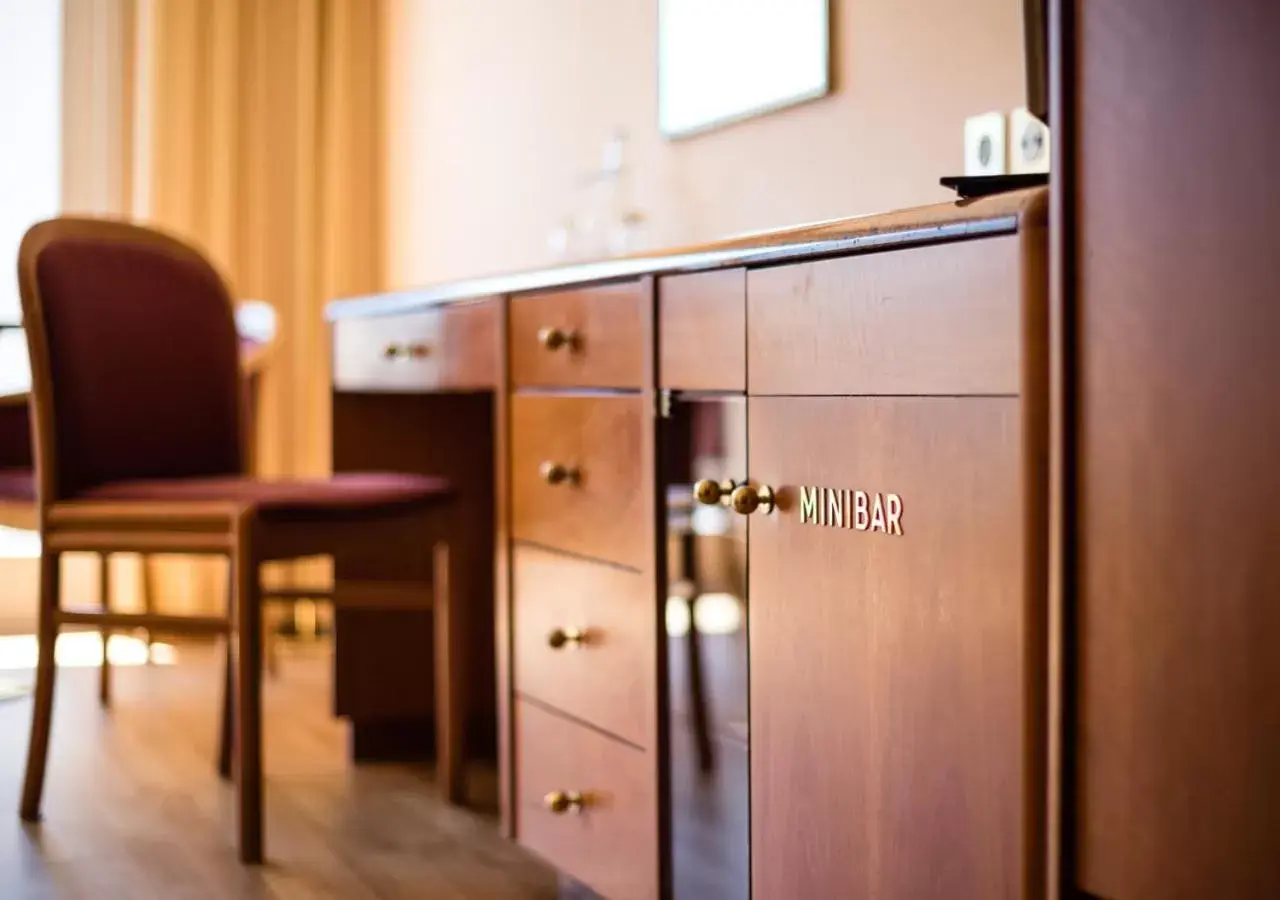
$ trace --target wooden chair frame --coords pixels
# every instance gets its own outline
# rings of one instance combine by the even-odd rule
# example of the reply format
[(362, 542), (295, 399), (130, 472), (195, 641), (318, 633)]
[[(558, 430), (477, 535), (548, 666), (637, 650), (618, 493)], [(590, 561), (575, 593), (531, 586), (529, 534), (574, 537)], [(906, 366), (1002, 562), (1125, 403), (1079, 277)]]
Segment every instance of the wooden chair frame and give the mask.
[[(226, 635), (229, 649), (218, 767), (224, 778), (234, 772), (238, 801), (240, 859), (249, 864), (263, 861), (262, 737), (261, 733), (262, 597), (259, 567), (264, 562), (314, 556), (368, 553), (411, 527), (424, 535), (439, 534), (442, 506), (411, 507), (404, 512), (349, 521), (266, 521), (250, 505), (219, 502), (125, 502), (58, 500), (57, 436), (52, 414), (53, 390), (43, 305), (36, 273), (36, 259), (50, 243), (68, 238), (148, 246), (181, 260), (208, 266), (201, 253), (169, 235), (109, 220), (65, 218), (36, 225), (25, 237), (19, 252), (19, 279), (32, 368), (31, 408), (38, 489), (37, 519), (42, 539), (37, 663), (32, 729), (20, 809), (23, 820), (39, 819), (48, 749), (56, 669), (53, 650), (61, 626), (76, 625), (110, 629), (149, 628), (167, 633)], [(63, 608), (60, 596), (60, 556), (77, 550), (107, 555), (115, 552), (211, 555), (227, 558), (231, 568), (229, 609), (226, 616), (189, 616)], [(464, 645), (450, 608), (448, 549), (442, 541), (434, 544), (431, 584), (408, 582), (386, 585), (370, 595), (379, 607), (435, 608), (437, 770), (442, 793), (454, 803), (463, 797), (459, 651)], [(249, 453), (241, 451), (243, 474), (248, 474)]]

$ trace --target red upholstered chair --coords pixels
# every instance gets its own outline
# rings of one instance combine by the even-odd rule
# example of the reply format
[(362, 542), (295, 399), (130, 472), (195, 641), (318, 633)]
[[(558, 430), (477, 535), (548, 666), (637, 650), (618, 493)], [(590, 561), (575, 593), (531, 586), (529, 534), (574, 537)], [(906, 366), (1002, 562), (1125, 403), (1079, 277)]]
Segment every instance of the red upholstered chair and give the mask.
[[(28, 394), (23, 392), (15, 394), (0, 394), (0, 525), (22, 529), (37, 529), (36, 502), (36, 477), (32, 455)], [(254, 411), (265, 361), (271, 354), (275, 339), (241, 335), (240, 341), (241, 370), (245, 391), (245, 445), (250, 451), (254, 445), (253, 430), (256, 419)], [(287, 604), (302, 599), (332, 599), (329, 591), (316, 589), (295, 589), (287, 592), (277, 591), (263, 599)], [(113, 609), (109, 564), (110, 554), (98, 554), (101, 603), (104, 610)], [(106, 652), (110, 628), (102, 631), (103, 650), (99, 686), (100, 701), (105, 707), (110, 701), (110, 663)], [(155, 592), (148, 558), (143, 556), (141, 591), (144, 608), (148, 613), (155, 611)], [(274, 643), (268, 630), (264, 635), (268, 672), (274, 672)], [(149, 630), (146, 637), (149, 657), (153, 635)], [(252, 471), (252, 453), (247, 467)]]
[[(37, 665), (32, 732), (20, 810), (23, 820), (38, 819), (45, 772), (55, 680), (54, 645), (60, 627), (73, 624), (110, 628), (149, 627), (168, 633), (226, 633), (229, 641), (228, 689), (232, 753), (223, 753), (224, 775), (233, 756), (238, 801), (240, 858), (253, 864), (263, 859), (261, 697), (262, 616), (259, 565), (265, 561), (320, 555), (365, 554), (394, 544), (433, 563), (422, 567), (421, 603), (435, 605), (437, 666), (441, 672), (456, 671), (457, 642), (449, 639), (447, 549), (430, 543), (447, 511), (449, 486), (436, 479), (394, 474), (342, 475), (312, 480), (266, 481), (248, 476), (242, 424), (237, 335), (228, 293), (219, 275), (197, 251), (166, 234), (117, 222), (67, 218), (37, 224), (26, 235), (19, 251), (19, 283), (32, 370), (32, 409), (42, 550)], [(230, 559), (231, 604), (227, 616), (179, 616), (65, 608), (59, 593), (59, 556), (67, 551), (210, 554)], [(452, 800), (461, 793), (461, 740), (455, 679), (437, 678), (438, 767), (442, 791)]]

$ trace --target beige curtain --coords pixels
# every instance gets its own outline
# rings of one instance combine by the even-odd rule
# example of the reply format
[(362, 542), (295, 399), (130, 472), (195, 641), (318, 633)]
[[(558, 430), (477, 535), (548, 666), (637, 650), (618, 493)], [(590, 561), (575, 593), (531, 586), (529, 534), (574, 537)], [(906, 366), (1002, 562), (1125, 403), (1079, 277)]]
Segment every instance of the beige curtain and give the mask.
[[(69, 211), (116, 212), (171, 229), (200, 245), (221, 268), (238, 298), (266, 300), (277, 309), (277, 348), (263, 385), (257, 458), (259, 471), (268, 475), (322, 474), (329, 465), (329, 350), (322, 306), (331, 297), (379, 289), (382, 282), (384, 216), (382, 88), (385, 0), (66, 0), (66, 206)], [(167, 560), (154, 563), (158, 598), (165, 609), (217, 609), (222, 602), (223, 569), (207, 561)], [(285, 581), (324, 579), (323, 567), (278, 572)]]

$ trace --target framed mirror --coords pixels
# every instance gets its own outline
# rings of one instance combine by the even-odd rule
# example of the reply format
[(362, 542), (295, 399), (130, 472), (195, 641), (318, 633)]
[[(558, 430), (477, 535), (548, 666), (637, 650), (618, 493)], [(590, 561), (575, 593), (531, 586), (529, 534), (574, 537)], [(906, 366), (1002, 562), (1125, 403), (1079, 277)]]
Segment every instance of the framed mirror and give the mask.
[(830, 89), (830, 0), (658, 0), (659, 126), (665, 137), (686, 136), (826, 95)]

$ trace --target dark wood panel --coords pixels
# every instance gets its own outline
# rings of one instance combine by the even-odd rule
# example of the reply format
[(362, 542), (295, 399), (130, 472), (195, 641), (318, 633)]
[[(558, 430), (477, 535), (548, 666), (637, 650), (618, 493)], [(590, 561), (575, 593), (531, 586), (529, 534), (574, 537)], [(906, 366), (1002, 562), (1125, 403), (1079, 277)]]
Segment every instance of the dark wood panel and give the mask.
[[(335, 471), (383, 470), (439, 475), (451, 479), (458, 493), (448, 519), (439, 525), (451, 548), (451, 578), (459, 615), (465, 617), (468, 700), (466, 705), (472, 729), (491, 734), (495, 714), (494, 543), (493, 395), (488, 392), (452, 394), (377, 394), (335, 393), (333, 400), (333, 462)], [(335, 703), (338, 713), (356, 720), (410, 718), (427, 714), (434, 707), (431, 613), (344, 609), (335, 613)], [(389, 541), (377, 551), (335, 559), (336, 584), (430, 579), (430, 540), (424, 539), (420, 550)]]
[[(652, 755), (518, 699), (515, 705), (516, 720), (520, 843), (610, 900), (656, 900), (658, 893), (657, 787)], [(552, 792), (580, 792), (585, 798), (585, 806), (579, 811), (551, 812), (546, 801)]]
[[(656, 615), (652, 579), (643, 574), (517, 544), (513, 552), (514, 650), (515, 689), (642, 747), (654, 750), (656, 681), (654, 636)], [(565, 641), (570, 629), (585, 632), (580, 641)]]
[(344, 319), (334, 323), (334, 384), (338, 390), (448, 390), (493, 388), (498, 375), (497, 356), (502, 335), (498, 327), (498, 299), (448, 305), (408, 315)]
[[(649, 309), (641, 282), (626, 283), (518, 296), (511, 298), (509, 332), (513, 384), (520, 386), (574, 386), (600, 388), (639, 388), (644, 375), (645, 319)], [(567, 340), (555, 347), (545, 340), (545, 329), (555, 329)]]
[[(514, 538), (641, 569), (650, 566), (652, 540), (644, 541), (649, 526), (643, 514), (647, 493), (652, 491), (652, 478), (641, 471), (642, 421), (647, 413), (645, 399), (637, 395), (613, 396), (564, 396), (520, 393), (512, 398), (511, 511)], [(543, 473), (544, 464), (557, 464), (577, 471), (576, 478), (549, 484)]]
[(750, 271), (748, 275), (748, 389), (751, 394), (838, 394), (933, 395), (1016, 394), (1020, 387), (1020, 236), (1008, 236)]
[[(749, 549), (753, 887), (755, 900), (789, 900), (796, 897), (902, 897), (955, 900), (1021, 897), (1033, 865), (1028, 836), (1038, 833), (1025, 792), (1027, 775), (1043, 754), (1043, 739), (1028, 697), (1044, 694), (1027, 659), (1043, 646), (1035, 607), (1044, 598), (1026, 593), (1020, 403), (1011, 398), (751, 398), (748, 406), (751, 477), (779, 490), (779, 510), (749, 520)], [(801, 522), (801, 486), (899, 495), (901, 534)]]
[(1280, 897), (1280, 658), (1275, 645), (1280, 626), (1280, 352), (1279, 257), (1275, 249), (1275, 148), (1280, 140), (1280, 108), (1268, 88), (1280, 81), (1280, 6), (1268, 0), (1224, 0), (1214, 3), (1104, 0), (1062, 5), (1075, 16), (1068, 100), (1076, 126), (1070, 151), (1067, 281), (1078, 327), (1075, 440), (1076, 648), (1076, 884), (1094, 894), (1115, 900)]
[(729, 269), (703, 273), (664, 277), (658, 284), (659, 382), (662, 387), (679, 390), (744, 390), (746, 375), (745, 327), (746, 323), (746, 270)]

